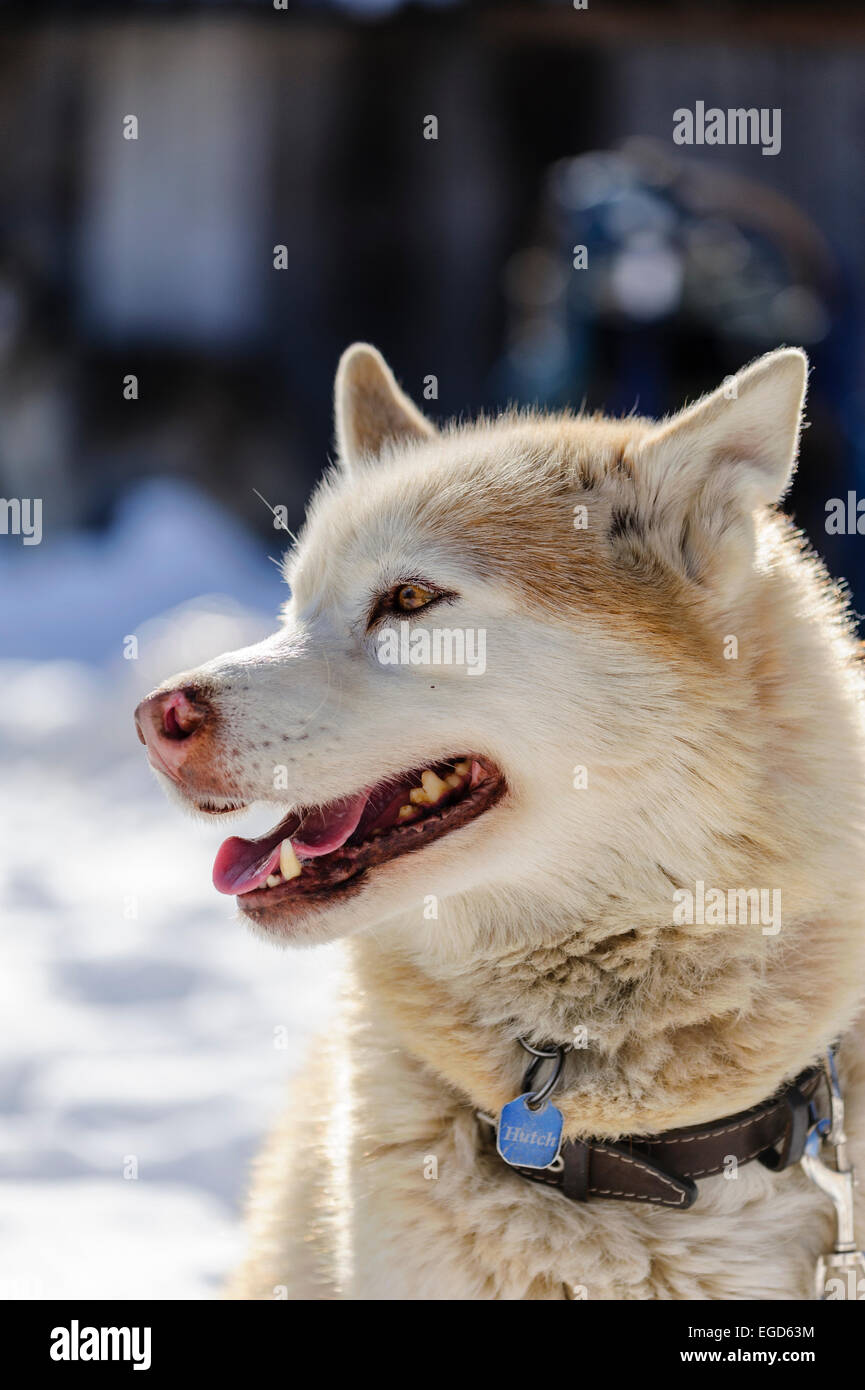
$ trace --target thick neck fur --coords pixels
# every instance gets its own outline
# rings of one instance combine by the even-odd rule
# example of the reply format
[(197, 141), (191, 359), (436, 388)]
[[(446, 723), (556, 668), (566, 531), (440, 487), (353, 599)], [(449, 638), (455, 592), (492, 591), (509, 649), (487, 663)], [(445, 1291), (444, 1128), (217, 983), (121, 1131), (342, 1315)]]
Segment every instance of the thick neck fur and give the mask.
[[(691, 724), (640, 766), (638, 781), (629, 768), (609, 768), (592, 791), (592, 834), (577, 832), (566, 871), (539, 872), (536, 885), (475, 890), (440, 902), (438, 920), (394, 919), (355, 939), (353, 948), (374, 1028), (392, 1027), (400, 1045), (474, 1105), (495, 1112), (516, 1093), (527, 1059), (516, 1038), (583, 1044), (571, 1053), (558, 1099), (569, 1134), (608, 1137), (704, 1122), (754, 1105), (814, 1060), (850, 1023), (860, 997), (865, 945), (865, 897), (861, 883), (863, 808), (863, 733), (854, 648), (820, 572), (773, 523), (768, 540), (776, 551), (735, 614), (739, 664), (704, 673)], [(759, 923), (673, 924), (673, 892), (702, 882), (709, 887), (781, 890), (781, 930), (765, 932)]]

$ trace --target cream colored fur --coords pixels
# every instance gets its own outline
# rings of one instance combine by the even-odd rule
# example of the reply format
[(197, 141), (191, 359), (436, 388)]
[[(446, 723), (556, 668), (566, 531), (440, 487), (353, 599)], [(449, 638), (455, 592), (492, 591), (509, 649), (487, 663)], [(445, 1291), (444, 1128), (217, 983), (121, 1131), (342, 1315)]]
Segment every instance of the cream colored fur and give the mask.
[[(267, 642), (172, 679), (208, 683), (220, 712), (220, 742), (211, 750), (209, 795), (272, 800), (273, 765), (287, 765), (293, 803), (322, 802), (463, 748), (495, 760), (508, 778), (508, 797), (468, 826), (372, 872), (362, 893), (300, 922), (255, 921), (259, 933), (291, 945), (347, 937), (344, 1011), (306, 1067), (285, 1119), (257, 1165), (251, 1204), (250, 1254), (229, 1289), (236, 1298), (559, 1299), (575, 1286), (590, 1299), (792, 1299), (809, 1297), (814, 1259), (831, 1241), (832, 1208), (797, 1169), (776, 1176), (756, 1163), (701, 1182), (698, 1204), (687, 1213), (604, 1201), (582, 1206), (527, 1183), (482, 1149), (476, 1108), (494, 1111), (516, 1094), (525, 1062), (517, 1036), (566, 1043), (583, 1027), (589, 1044), (570, 1053), (559, 1101), (571, 1136), (646, 1133), (718, 1118), (763, 1100), (840, 1036), (854, 1157), (865, 1170), (865, 1040), (855, 1021), (862, 994), (865, 929), (862, 684), (857, 650), (840, 597), (775, 505), (789, 484), (807, 372), (803, 354), (787, 349), (761, 359), (716, 393), (667, 422), (516, 414), (436, 432), (402, 394), (377, 352), (358, 344), (342, 359), (336, 388), (340, 465), (321, 489), (287, 573), (293, 589), (282, 629)], [(487, 630), (487, 673), (380, 666), (364, 629), (371, 598), (401, 580), (423, 576), (461, 595), (437, 622)], [(673, 893), (696, 884), (781, 890), (783, 921), (776, 935), (753, 925), (673, 925)], [(574, 768), (586, 768), (587, 787), (574, 787)]]

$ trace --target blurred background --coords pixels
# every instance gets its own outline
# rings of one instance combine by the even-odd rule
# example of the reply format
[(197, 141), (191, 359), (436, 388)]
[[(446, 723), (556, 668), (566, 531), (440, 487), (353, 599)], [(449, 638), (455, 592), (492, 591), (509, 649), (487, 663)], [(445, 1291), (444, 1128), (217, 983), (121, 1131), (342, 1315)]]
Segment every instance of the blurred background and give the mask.
[[(314, 1028), (325, 1024), (339, 977), (338, 951), (279, 956), (245, 936), (208, 882), (219, 831), (181, 820), (152, 784), (131, 727), (134, 703), (168, 673), (265, 634), (284, 595), (274, 561), (284, 545), (266, 504), (284, 506), (294, 529), (331, 448), (331, 384), (340, 350), (356, 337), (378, 344), (406, 388), (433, 418), (528, 402), (661, 414), (714, 386), (758, 353), (783, 343), (804, 345), (813, 360), (810, 412), (791, 509), (830, 568), (863, 602), (865, 567), (854, 515), (849, 535), (826, 533), (827, 502), (865, 493), (865, 85), (865, 15), (857, 8), (780, 0), (601, 3), (301, 2), (76, 4), (0, 5), (0, 494), (42, 500), (42, 542), (0, 533), (0, 731), (4, 963), (0, 978), (0, 1297), (210, 1297), (236, 1257), (246, 1167)], [(781, 109), (781, 151), (770, 157), (755, 145), (679, 146), (672, 139), (674, 110), (704, 106)], [(588, 269), (573, 268), (575, 246), (585, 246)]]

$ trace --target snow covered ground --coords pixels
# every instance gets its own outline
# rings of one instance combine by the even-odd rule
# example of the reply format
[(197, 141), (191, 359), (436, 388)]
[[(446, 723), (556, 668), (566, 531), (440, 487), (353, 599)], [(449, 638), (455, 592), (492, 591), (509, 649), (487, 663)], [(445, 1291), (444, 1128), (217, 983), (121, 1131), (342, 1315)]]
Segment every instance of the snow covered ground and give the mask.
[[(186, 820), (159, 792), (134, 733), (131, 712), (142, 694), (173, 671), (264, 635), (286, 591), (260, 547), (200, 496), (182, 486), (154, 482), (132, 496), (110, 537), (97, 544), (76, 538), (19, 550), (4, 545), (0, 561), (0, 773), (3, 785), (0, 851), (0, 1298), (212, 1298), (243, 1247), (239, 1216), (250, 1159), (283, 1100), (287, 1078), (302, 1062), (307, 1039), (328, 1020), (339, 969), (338, 949), (279, 953), (259, 942), (234, 920), (233, 904), (210, 886), (211, 860), (227, 829)], [(138, 659), (123, 659), (123, 640), (134, 633), (140, 641)]]

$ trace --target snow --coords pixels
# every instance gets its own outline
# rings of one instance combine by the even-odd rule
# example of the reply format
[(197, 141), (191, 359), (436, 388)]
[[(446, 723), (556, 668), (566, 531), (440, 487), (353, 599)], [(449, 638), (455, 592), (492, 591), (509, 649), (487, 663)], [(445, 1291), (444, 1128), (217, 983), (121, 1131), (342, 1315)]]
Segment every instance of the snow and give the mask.
[[(184, 481), (161, 478), (146, 482), (127, 495), (110, 530), (99, 538), (83, 533), (54, 534), (46, 511), (45, 535), (41, 546), (16, 545), (13, 538), (0, 548), (0, 653), (29, 659), (68, 658), (75, 662), (101, 660), (121, 652), (123, 636), (135, 632), (141, 624), (187, 600), (212, 592), (231, 596), (235, 602), (253, 611), (273, 613), (284, 596), (277, 569), (269, 563), (261, 547), (213, 502)], [(286, 535), (275, 531), (271, 555), (278, 558)]]
[[(236, 921), (233, 901), (215, 892), (209, 878), (216, 847), (233, 826), (192, 821), (165, 800), (148, 769), (131, 720), (136, 701), (166, 675), (269, 632), (285, 591), (263, 548), (190, 488), (158, 482), (131, 495), (112, 533), (98, 543), (78, 537), (17, 551), (4, 547), (0, 569), (0, 774), (4, 788), (0, 868), (3, 966), (0, 987), (0, 1298), (212, 1298), (242, 1251), (240, 1213), (250, 1160), (284, 1101), (286, 1086), (314, 1033), (326, 1028), (339, 979), (338, 948), (283, 953), (257, 940)], [(138, 658), (124, 659), (124, 637), (138, 636)], [(273, 818), (266, 810), (250, 822), (252, 834)]]

